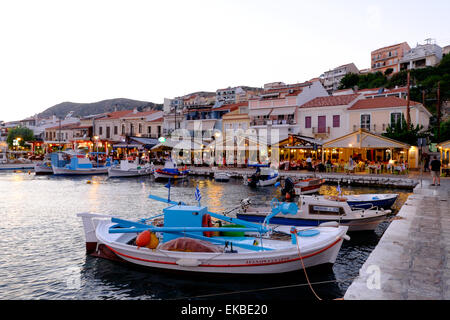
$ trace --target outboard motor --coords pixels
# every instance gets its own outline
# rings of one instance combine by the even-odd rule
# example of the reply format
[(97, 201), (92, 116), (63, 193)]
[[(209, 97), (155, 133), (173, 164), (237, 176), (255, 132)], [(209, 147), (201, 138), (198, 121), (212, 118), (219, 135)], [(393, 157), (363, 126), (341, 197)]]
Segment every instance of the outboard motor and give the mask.
[(248, 180), (248, 186), (252, 187), (256, 187), (259, 180), (259, 176), (256, 172), (255, 174), (251, 175), (249, 179)]
[(293, 180), (289, 177), (285, 179), (284, 189), (283, 187), (281, 191), (281, 192), (284, 197), (285, 195), (286, 200), (288, 201), (294, 198), (295, 195), (294, 184)]

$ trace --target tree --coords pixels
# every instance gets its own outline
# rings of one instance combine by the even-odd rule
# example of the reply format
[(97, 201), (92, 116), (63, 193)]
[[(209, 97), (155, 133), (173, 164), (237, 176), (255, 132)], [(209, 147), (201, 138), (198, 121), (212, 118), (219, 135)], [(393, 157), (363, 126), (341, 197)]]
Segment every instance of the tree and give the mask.
[(384, 75), (387, 76), (391, 75), (393, 73), (394, 69), (393, 68), (389, 68), (385, 70)]
[(7, 142), (10, 148), (13, 146), (13, 141), (18, 138), (20, 138), (19, 143), (19, 145), (23, 147), (25, 144), (25, 142), (32, 141), (34, 141), (34, 135), (33, 131), (28, 128), (24, 127), (16, 127), (8, 131)]
[(345, 89), (352, 88), (356, 85), (358, 85), (359, 80), (360, 76), (358, 74), (352, 73), (348, 73), (341, 79), (340, 84), (338, 89)]
[(413, 124), (409, 124), (409, 129), (405, 119), (402, 117), (401, 121), (397, 121), (394, 125), (389, 124), (386, 130), (386, 133), (383, 133), (383, 136), (402, 142), (412, 145), (417, 145), (418, 138), (429, 138), (429, 132), (423, 130), (423, 126), (417, 124), (415, 128)]

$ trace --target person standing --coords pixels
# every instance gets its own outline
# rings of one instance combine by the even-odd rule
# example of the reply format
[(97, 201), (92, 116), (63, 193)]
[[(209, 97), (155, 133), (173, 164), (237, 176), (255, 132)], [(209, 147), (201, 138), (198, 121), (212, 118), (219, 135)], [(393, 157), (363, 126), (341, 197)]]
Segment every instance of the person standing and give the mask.
[(433, 182), (431, 185), (431, 186), (435, 186), (437, 180), (437, 186), (440, 186), (440, 172), (441, 164), (440, 160), (437, 160), (436, 154), (430, 163), (429, 170), (430, 168), (432, 179), (433, 177)]
[(308, 156), (306, 160), (307, 166), (308, 171), (312, 171), (312, 160), (310, 156)]

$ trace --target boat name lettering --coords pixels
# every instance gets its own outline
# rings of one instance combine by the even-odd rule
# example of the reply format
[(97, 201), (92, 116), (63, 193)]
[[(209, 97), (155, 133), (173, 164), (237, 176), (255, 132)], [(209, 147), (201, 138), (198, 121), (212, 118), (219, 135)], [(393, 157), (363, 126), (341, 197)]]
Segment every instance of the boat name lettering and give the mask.
[(339, 212), (339, 208), (337, 207), (333, 207), (317, 206), (313, 206), (313, 210), (318, 211), (336, 212)]

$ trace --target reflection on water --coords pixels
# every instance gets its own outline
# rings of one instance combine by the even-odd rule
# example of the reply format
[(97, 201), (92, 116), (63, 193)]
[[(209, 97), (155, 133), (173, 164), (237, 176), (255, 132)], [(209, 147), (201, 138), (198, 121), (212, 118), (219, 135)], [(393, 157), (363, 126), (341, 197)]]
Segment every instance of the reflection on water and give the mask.
[[(273, 277), (248, 277), (233, 279), (214, 276), (177, 274), (143, 269), (132, 266), (86, 256), (83, 232), (81, 222), (75, 215), (79, 212), (95, 212), (118, 215), (124, 218), (135, 219), (159, 214), (166, 205), (147, 199), (150, 193), (167, 198), (166, 182), (156, 182), (150, 177), (119, 179), (110, 179), (106, 176), (78, 177), (37, 176), (24, 172), (1, 172), (0, 177), (0, 211), (3, 215), (0, 224), (2, 254), (0, 256), (0, 299), (177, 299), (197, 297), (201, 299), (236, 299), (249, 298), (258, 300), (315, 299), (306, 283), (303, 272)], [(242, 180), (233, 179), (228, 183), (219, 183), (207, 178), (191, 178), (187, 180), (173, 182), (170, 199), (183, 201), (189, 204), (196, 204), (194, 190), (197, 185), (202, 193), (201, 203), (208, 206), (211, 211), (221, 212), (238, 205), (241, 199), (249, 197), (255, 205), (265, 205), (275, 196), (281, 196), (275, 187), (252, 189), (242, 184)], [(373, 232), (352, 233), (350, 241), (345, 242), (333, 268), (322, 268), (308, 272), (311, 282), (321, 282), (313, 287), (322, 299), (341, 297), (351, 281), (335, 283), (335, 280), (347, 279), (357, 275), (360, 267), (379, 240), (389, 223), (384, 222)], [(398, 209), (410, 193), (401, 190), (389, 189), (377, 189), (341, 186), (343, 193), (399, 193)], [(322, 186), (320, 194), (337, 194), (335, 186)]]

